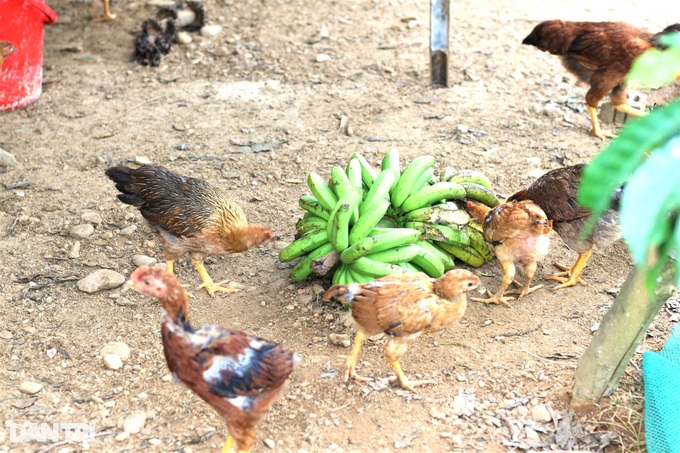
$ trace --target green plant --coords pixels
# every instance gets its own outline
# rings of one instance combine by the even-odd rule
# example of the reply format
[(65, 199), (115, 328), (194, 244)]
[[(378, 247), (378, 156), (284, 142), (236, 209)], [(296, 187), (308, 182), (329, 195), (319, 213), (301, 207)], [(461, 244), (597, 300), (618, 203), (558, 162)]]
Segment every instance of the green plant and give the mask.
[[(611, 142), (584, 170), (578, 197), (579, 202), (592, 210), (591, 227), (610, 205), (611, 193), (622, 184), (627, 184), (621, 201), (621, 223), (623, 235), (635, 262), (635, 267), (629, 275), (614, 303), (605, 315), (591, 343), (579, 361), (575, 375), (572, 405), (589, 404), (603, 396), (608, 396), (616, 387), (637, 346), (665, 301), (672, 293), (674, 281), (680, 283), (680, 263), (670, 259), (680, 251), (680, 223), (677, 218), (680, 204), (680, 99), (653, 110), (650, 114), (626, 125), (618, 138)], [(644, 85), (661, 84), (680, 76), (680, 33), (663, 37), (661, 41), (668, 48), (664, 51), (653, 49), (645, 53), (635, 63), (626, 80)], [(584, 236), (590, 232), (585, 228)]]

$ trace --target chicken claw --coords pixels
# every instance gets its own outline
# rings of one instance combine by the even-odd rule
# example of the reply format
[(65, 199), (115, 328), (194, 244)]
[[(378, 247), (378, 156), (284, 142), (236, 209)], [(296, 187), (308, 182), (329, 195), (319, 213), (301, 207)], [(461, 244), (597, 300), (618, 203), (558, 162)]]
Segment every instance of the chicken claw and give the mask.
[(365, 339), (365, 333), (360, 329), (356, 332), (354, 347), (351, 354), (347, 358), (346, 363), (346, 367), (344, 375), (344, 381), (347, 382), (350, 377), (355, 380), (363, 382), (368, 382), (372, 381), (372, 379), (361, 376), (357, 374), (355, 368), (358, 355)]
[(436, 385), (438, 381), (430, 380), (422, 380), (412, 381), (407, 378), (403, 372), (400, 365), (398, 361), (394, 360), (388, 360), (390, 364), (393, 368), (397, 376), (389, 378), (389, 382), (398, 382), (401, 387), (414, 393), (418, 393), (417, 392), (414, 387), (425, 385)]
[(524, 287), (523, 285), (519, 285), (521, 289), (516, 289), (510, 290), (505, 292), (505, 294), (518, 294), (518, 299), (523, 297), (533, 292), (538, 289), (542, 288), (544, 285), (540, 284), (542, 285), (537, 285), (533, 287)]
[[(195, 289), (199, 290), (205, 288), (210, 296), (214, 297), (215, 292), (235, 293), (240, 291), (236, 287), (236, 283), (226, 280), (216, 283), (212, 279), (205, 268), (202, 262), (198, 261), (192, 259), (192, 262), (196, 268), (202, 280), (202, 284)], [(228, 283), (226, 287), (223, 284)]]
[(104, 13), (102, 16), (92, 19), (93, 24), (94, 23), (99, 22), (104, 22), (113, 20), (117, 17), (116, 15), (111, 13), (110, 11), (109, 4), (109, 0), (103, 0)]
[(486, 299), (480, 298), (470, 298), (470, 300), (483, 303), (490, 304), (506, 305), (508, 308), (512, 308), (508, 301), (516, 299), (513, 297), (506, 297), (500, 292), (494, 295), (489, 291), (487, 289), (487, 295), (490, 297)]
[(585, 286), (588, 284), (580, 278), (580, 276), (588, 261), (592, 254), (592, 249), (580, 254), (575, 264), (571, 268), (554, 262), (555, 267), (564, 271), (545, 278), (563, 283), (553, 288), (557, 290), (578, 285), (579, 284)]
[(564, 270), (564, 272), (560, 272), (547, 277), (546, 276), (546, 280), (551, 280), (556, 281), (562, 283), (554, 287), (555, 290), (576, 286), (580, 284), (587, 287), (587, 283), (581, 279), (580, 275), (573, 273), (572, 272), (571, 268), (555, 263), (555, 266), (559, 268)]

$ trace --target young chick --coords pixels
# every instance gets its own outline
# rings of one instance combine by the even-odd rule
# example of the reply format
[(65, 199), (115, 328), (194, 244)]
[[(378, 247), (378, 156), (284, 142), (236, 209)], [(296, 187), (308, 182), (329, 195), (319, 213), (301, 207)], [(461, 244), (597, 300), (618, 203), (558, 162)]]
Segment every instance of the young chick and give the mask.
[(328, 289), (322, 299), (326, 301), (335, 298), (345, 303), (351, 303), (353, 318), (358, 327), (353, 350), (346, 363), (345, 382), (349, 377), (362, 381), (371, 380), (360, 376), (355, 371), (357, 357), (365, 338), (383, 332), (390, 338), (384, 350), (388, 361), (393, 368), (401, 387), (413, 391), (414, 387), (425, 384), (437, 384), (433, 380), (411, 381), (404, 375), (398, 360), (406, 352), (409, 342), (424, 333), (436, 332), (460, 320), (464, 314), (467, 306), (466, 293), (476, 288), (479, 284), (479, 278), (468, 270), (454, 269), (435, 280), (422, 273), (397, 274), (377, 279), (364, 284), (335, 285)]
[(529, 287), (537, 266), (537, 262), (544, 258), (549, 250), (549, 239), (548, 235), (552, 228), (552, 221), (547, 219), (546, 215), (540, 207), (529, 201), (503, 203), (492, 209), (482, 203), (468, 201), (467, 207), (470, 214), (475, 220), (483, 226), (485, 240), (491, 244), (502, 267), (503, 279), (500, 287), (496, 294), (487, 299), (472, 298), (472, 300), (486, 303), (503, 304), (510, 307), (508, 301), (514, 298), (505, 297), (505, 289), (514, 281), (515, 271), (515, 262), (521, 263), (525, 270), (525, 282), (518, 296), (520, 298), (543, 286)]
[(201, 277), (203, 283), (196, 289), (205, 288), (212, 297), (215, 292), (237, 292), (233, 285), (222, 286), (227, 280), (215, 284), (202, 263), (208, 255), (222, 255), (230, 253), (239, 253), (269, 241), (275, 236), (272, 231), (261, 225), (249, 225), (242, 209), (227, 195), (204, 180), (182, 176), (163, 167), (146, 165), (135, 169), (122, 166), (107, 168), (106, 175), (114, 181), (119, 192), (118, 199), (124, 203), (138, 207), (142, 215), (159, 236), (165, 258), (168, 272), (174, 271), (174, 261), (188, 254)]
[(220, 414), (225, 419), (229, 434), (222, 452), (250, 452), (256, 439), (255, 427), (281, 392), (285, 383), (299, 359), (294, 352), (283, 349), (281, 344), (269, 342), (239, 331), (213, 326), (204, 326), (198, 329), (193, 328), (188, 321), (188, 306), (186, 293), (174, 275), (160, 269), (143, 266), (133, 272), (128, 281), (128, 286), (140, 292), (159, 299), (162, 307), (162, 339), (164, 352), (168, 367), (175, 376)]
[(594, 248), (605, 248), (620, 238), (621, 234), (618, 207), (623, 190), (622, 186), (617, 190), (612, 200), (612, 208), (606, 211), (594, 226), (590, 235), (586, 238), (581, 239), (581, 232), (588, 222), (590, 218), (591, 211), (579, 205), (576, 200), (577, 193), (584, 165), (580, 164), (550, 171), (539, 178), (528, 187), (511, 196), (508, 200), (512, 201), (531, 200), (542, 208), (548, 218), (553, 221), (553, 228), (568, 248), (577, 252), (580, 256), (571, 268), (555, 262), (555, 266), (564, 271), (546, 278), (562, 283), (554, 288), (561, 289), (585, 283), (580, 276), (590, 257)]

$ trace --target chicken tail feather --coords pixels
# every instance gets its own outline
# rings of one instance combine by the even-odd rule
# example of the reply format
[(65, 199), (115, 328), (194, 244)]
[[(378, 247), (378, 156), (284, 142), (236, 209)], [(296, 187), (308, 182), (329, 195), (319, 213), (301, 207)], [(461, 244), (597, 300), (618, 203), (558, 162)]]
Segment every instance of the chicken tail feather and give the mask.
[(122, 193), (118, 195), (118, 199), (122, 202), (129, 205), (138, 206), (142, 205), (142, 200), (137, 190), (134, 189), (131, 184), (133, 180), (132, 169), (124, 166), (109, 167), (105, 172), (106, 176), (114, 182), (117, 190)]

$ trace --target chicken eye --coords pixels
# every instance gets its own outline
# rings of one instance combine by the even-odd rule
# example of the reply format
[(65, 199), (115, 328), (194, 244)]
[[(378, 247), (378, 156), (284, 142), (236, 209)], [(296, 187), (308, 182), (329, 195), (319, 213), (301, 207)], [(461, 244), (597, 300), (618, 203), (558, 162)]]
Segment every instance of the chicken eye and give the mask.
[(150, 285), (150, 283), (151, 283), (149, 279), (145, 279), (144, 281), (145, 285)]

